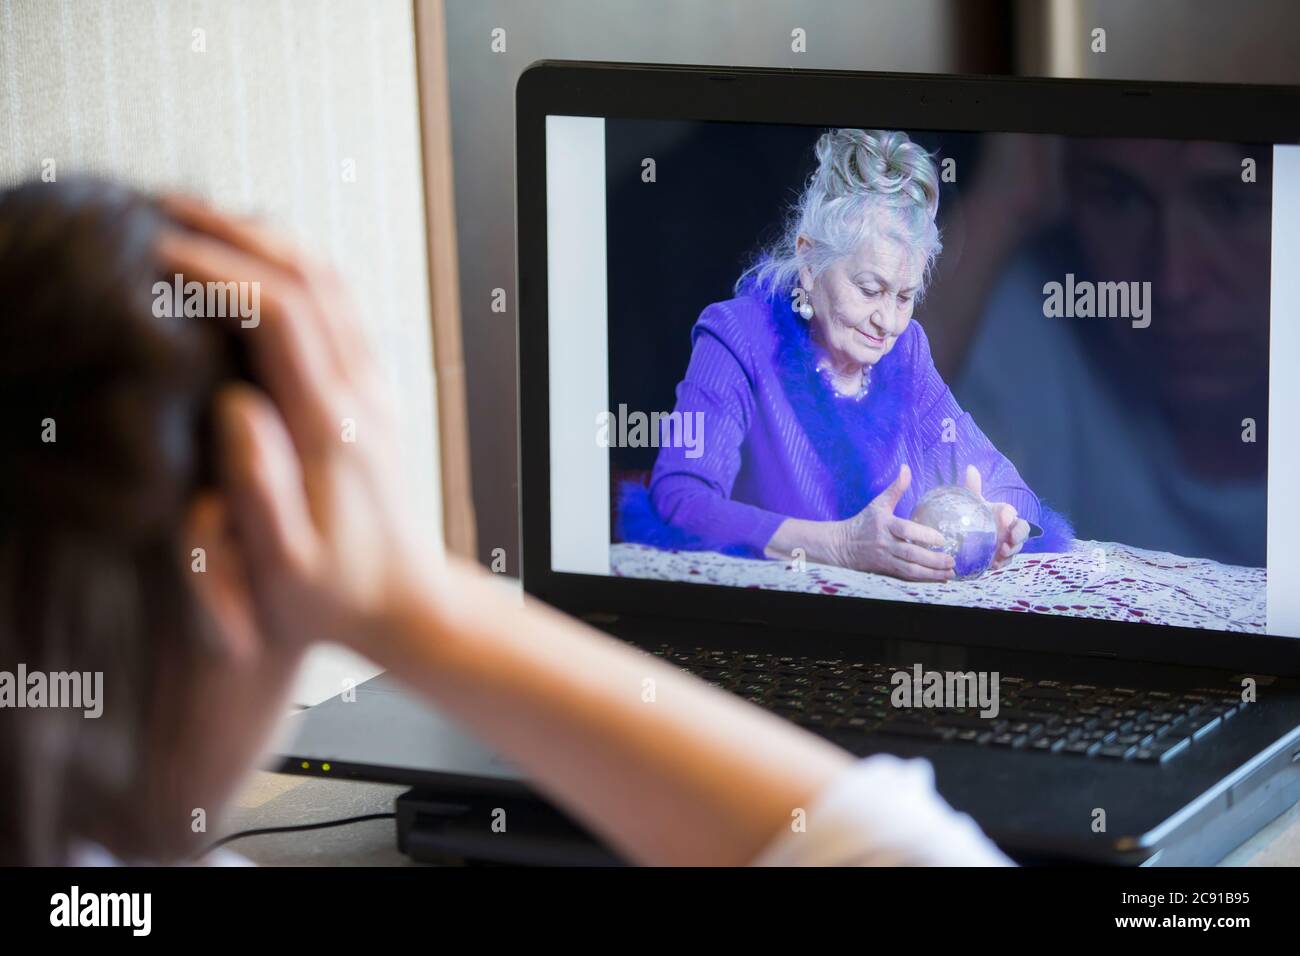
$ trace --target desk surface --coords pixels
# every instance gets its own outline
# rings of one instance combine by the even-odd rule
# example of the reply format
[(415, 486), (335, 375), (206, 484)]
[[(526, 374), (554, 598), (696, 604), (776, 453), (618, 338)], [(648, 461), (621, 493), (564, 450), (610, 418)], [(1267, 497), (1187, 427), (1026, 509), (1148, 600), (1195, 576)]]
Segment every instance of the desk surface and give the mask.
[[(392, 811), (394, 801), (406, 787), (264, 773), (257, 773), (242, 794), (224, 832), (300, 824)], [(406, 866), (415, 864), (397, 850), (394, 820), (379, 820), (322, 830), (242, 838), (228, 847), (262, 866)], [(1300, 866), (1300, 804), (1296, 805), (1220, 862), (1224, 866)]]

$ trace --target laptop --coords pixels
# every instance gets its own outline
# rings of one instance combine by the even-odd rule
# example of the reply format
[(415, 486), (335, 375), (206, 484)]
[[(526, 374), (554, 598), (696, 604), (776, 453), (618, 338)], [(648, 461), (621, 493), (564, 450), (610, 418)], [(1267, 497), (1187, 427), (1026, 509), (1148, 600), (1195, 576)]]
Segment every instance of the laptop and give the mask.
[[(1300, 92), (1279, 88), (548, 62), (527, 69), (516, 88), (522, 570), (527, 592), (863, 756), (883, 752), (930, 760), (940, 792), (1018, 861), (1211, 865), (1300, 799), (1300, 498), (1294, 491), (1300, 432), (1300, 270)], [(297, 716), (284, 770), (411, 784), (435, 800), (537, 799), (513, 767), (382, 676)]]

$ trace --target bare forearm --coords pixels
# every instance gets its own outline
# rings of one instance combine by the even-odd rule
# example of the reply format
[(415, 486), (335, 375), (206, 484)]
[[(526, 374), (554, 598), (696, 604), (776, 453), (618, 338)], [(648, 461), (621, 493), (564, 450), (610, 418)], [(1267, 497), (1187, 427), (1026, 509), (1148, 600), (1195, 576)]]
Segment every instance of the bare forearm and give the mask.
[(435, 601), (412, 601), (395, 624), (405, 632), (401, 640), (387, 641), (379, 662), (525, 771), (529, 778), (635, 861), (654, 864), (749, 863), (852, 758), (824, 741), (542, 605), (516, 605), (507, 591), (476, 568), (453, 566)]

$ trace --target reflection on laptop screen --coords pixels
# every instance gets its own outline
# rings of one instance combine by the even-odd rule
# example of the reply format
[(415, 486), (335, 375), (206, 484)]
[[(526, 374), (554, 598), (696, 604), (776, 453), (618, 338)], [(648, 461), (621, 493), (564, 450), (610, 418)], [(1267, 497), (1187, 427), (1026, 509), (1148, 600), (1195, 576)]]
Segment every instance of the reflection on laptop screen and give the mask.
[(1281, 411), (1300, 408), (1300, 147), (1253, 144), (548, 116), (547, 175), (552, 568), (559, 571), (984, 608), (1300, 637), (1300, 504), (1295, 493), (1300, 420)]

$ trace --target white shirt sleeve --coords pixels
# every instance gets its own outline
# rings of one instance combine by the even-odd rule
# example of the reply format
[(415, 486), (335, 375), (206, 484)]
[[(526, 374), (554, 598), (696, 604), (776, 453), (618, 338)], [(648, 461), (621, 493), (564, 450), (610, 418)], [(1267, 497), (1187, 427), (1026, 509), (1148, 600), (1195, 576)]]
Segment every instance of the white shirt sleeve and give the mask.
[(801, 830), (798, 816), (753, 862), (761, 866), (1008, 866), (1015, 865), (988, 839), (969, 816), (955, 812), (935, 790), (933, 767), (925, 760), (903, 760), (887, 755), (876, 755), (858, 762), (839, 776), (807, 806)]

